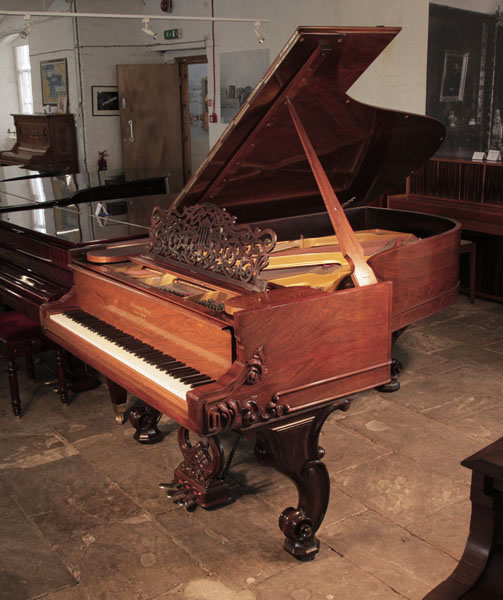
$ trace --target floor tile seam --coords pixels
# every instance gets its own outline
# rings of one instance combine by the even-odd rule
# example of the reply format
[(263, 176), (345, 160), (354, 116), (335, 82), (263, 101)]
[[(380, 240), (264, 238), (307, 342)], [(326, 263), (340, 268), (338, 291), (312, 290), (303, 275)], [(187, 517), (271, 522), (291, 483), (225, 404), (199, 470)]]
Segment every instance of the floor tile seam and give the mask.
[[(418, 534), (410, 530), (409, 528), (412, 524), (405, 525), (395, 522), (387, 515), (381, 513), (374, 508), (370, 508), (370, 512), (373, 513), (378, 520), (387, 522), (391, 527), (397, 527), (405, 532), (413, 538), (420, 541), (444, 555), (452, 559), (458, 564), (459, 559), (455, 557), (445, 550), (438, 547)], [(453, 502), (444, 506), (444, 508), (457, 502)], [(432, 513), (428, 517), (434, 514), (440, 510), (440, 508)], [(412, 578), (409, 574), (407, 577)], [(417, 582), (422, 580), (416, 579)], [(345, 558), (350, 559), (344, 555)]]
[[(183, 541), (173, 536), (167, 528), (160, 524), (161, 528), (166, 532), (168, 536), (175, 545), (195, 562), (199, 568), (205, 572), (208, 576), (218, 580), (221, 583), (225, 585), (229, 584), (234, 585), (232, 581), (222, 578), (218, 572), (216, 572), (204, 564), (203, 558), (199, 558), (183, 545)], [(285, 572), (290, 566), (286, 564), (283, 569), (279, 568), (275, 571), (274, 575)], [(249, 586), (244, 586), (239, 590), (249, 589)], [(260, 583), (266, 579), (260, 579), (255, 583)], [(204, 529), (208, 529), (205, 525)]]
[[(490, 444), (501, 436), (500, 434), (496, 439), (489, 438), (482, 438), (477, 436), (470, 433), (467, 433), (458, 427), (457, 423), (463, 420), (461, 417), (452, 423), (452, 427), (461, 433), (473, 440), (483, 444), (479, 449), (480, 450), (486, 445)], [(478, 414), (482, 415), (493, 410), (498, 407), (493, 407), (475, 414)], [(463, 457), (460, 461), (464, 459), (468, 457)]]
[[(328, 523), (325, 523), (326, 517), (322, 524), (318, 530), (321, 533), (329, 527), (335, 525), (340, 524), (345, 521), (354, 517), (359, 517), (367, 512), (372, 509), (364, 505), (364, 503), (358, 500), (349, 494), (345, 492), (348, 497), (357, 502), (363, 506), (363, 509), (351, 514), (336, 520), (332, 521)], [(337, 487), (338, 492), (343, 492), (342, 488)]]
[[(51, 554), (70, 575), (74, 580), (74, 584), (65, 586), (63, 587), (71, 587), (80, 582), (75, 577), (68, 565), (54, 548), (52, 543), (47, 539), (42, 531), (29, 513), (27, 513), (17, 500), (17, 495), (13, 497), (10, 496), (11, 500), (15, 503), (20, 512), (26, 520), (37, 533), (40, 539), (45, 545)], [(49, 593), (54, 593), (54, 589), (53, 591)], [(53, 510), (48, 512), (54, 512)]]
[[(462, 438), (466, 438), (470, 441), (480, 441), (480, 438), (477, 438), (467, 433), (456, 427), (454, 423), (451, 425), (435, 419), (424, 413), (416, 413), (424, 417), (437, 425), (443, 425), (450, 430), (455, 429), (454, 433), (461, 436)], [(491, 410), (495, 407), (493, 407), (486, 410), (480, 411), (479, 415), (489, 410)], [(459, 463), (465, 458), (464, 456), (460, 458)], [(472, 414), (478, 414), (476, 412)]]
[(69, 584), (55, 590), (44, 592), (40, 595), (32, 596), (28, 599), (25, 600), (41, 600), (45, 598), (50, 598), (51, 595), (55, 594), (67, 589), (72, 588), (81, 584), (80, 582), (76, 580), (74, 584)]
[(182, 587), (188, 582), (180, 582), (182, 583), (177, 583), (175, 584), (171, 587), (159, 593), (157, 593), (153, 596), (143, 599), (145, 600), (155, 600), (161, 598), (166, 594), (172, 592), (177, 592), (178, 589), (182, 590)]
[[(455, 418), (451, 421), (447, 423), (429, 416), (427, 412), (454, 405), (459, 400), (455, 399), (446, 403), (430, 407), (421, 411), (421, 414), (437, 422), (445, 424), (448, 426), (456, 427), (456, 423), (464, 419), (472, 417), (476, 415), (481, 415), (500, 407), (501, 405), (501, 401), (494, 397), (494, 403), (493, 405), (483, 409), (474, 409), (466, 414)], [(492, 396), (482, 396), (481, 400), (487, 399), (492, 400)], [(471, 435), (464, 432), (460, 430), (465, 435)]]
[[(351, 470), (370, 464), (374, 461), (382, 458), (389, 457), (394, 454), (398, 454), (396, 450), (391, 449), (387, 449), (388, 451), (382, 454), (362, 460), (362, 461), (356, 464), (350, 465), (340, 470), (330, 470), (329, 475), (332, 480), (332, 478), (336, 479), (339, 475), (340, 476)], [(369, 441), (373, 441), (366, 438)]]
[[(413, 457), (406, 454), (400, 450), (391, 450), (390, 453), (370, 459), (364, 463), (357, 465), (358, 467), (364, 464), (369, 464), (373, 461), (378, 460), (382, 458), (395, 456), (404, 458), (410, 461), (424, 470), (435, 474), (443, 478), (447, 479), (454, 484), (460, 484), (469, 489), (470, 487), (470, 482), (462, 480), (453, 479), (445, 474), (432, 468), (428, 465), (424, 464)], [(337, 484), (337, 479), (336, 475), (341, 475), (355, 466), (350, 466), (343, 470), (338, 472), (333, 476), (334, 484), (343, 491)], [(353, 498), (366, 506), (367, 506), (363, 501), (357, 498)]]
[(390, 584), (379, 577), (374, 573), (368, 570), (363, 566), (357, 563), (352, 560), (347, 556), (338, 551), (329, 543), (325, 541), (325, 543), (330, 549), (332, 551), (336, 553), (340, 556), (346, 560), (357, 569), (364, 572), (372, 578), (378, 581), (397, 595), (397, 598), (403, 598), (406, 600), (413, 600), (408, 596), (406, 596), (391, 586)]
[[(357, 430), (352, 428), (348, 425), (344, 425), (347, 418), (337, 421), (335, 425), (339, 426), (344, 430), (349, 430), (353, 434), (358, 437), (368, 442), (377, 447), (389, 451), (384, 454), (385, 455), (390, 452), (394, 452), (394, 450), (388, 447), (381, 443), (377, 442), (371, 438), (368, 437), (361, 432)], [(363, 414), (362, 412), (357, 414)], [(351, 415), (348, 416), (351, 417)]]
[[(151, 520), (154, 520), (154, 514), (144, 507), (127, 491), (116, 481), (110, 477), (106, 471), (102, 469), (99, 463), (95, 462), (91, 459), (80, 452), (73, 443), (65, 439), (72, 448), (76, 449), (78, 454), (84, 462), (88, 464), (90, 468), (98, 470), (101, 476), (110, 484), (114, 486), (134, 505), (142, 512), (149, 516)], [(115, 521), (113, 522), (123, 522), (132, 517), (124, 517), (126, 518)], [(62, 434), (57, 433), (63, 437)]]
[[(440, 408), (448, 404), (455, 403), (456, 399), (443, 404), (421, 411), (417, 409), (409, 407), (397, 402), (394, 402), (395, 406), (427, 419), (436, 425), (442, 425), (449, 429), (456, 429), (456, 433), (458, 433), (472, 441), (475, 440), (477, 441), (481, 438), (477, 438), (461, 430), (452, 423), (446, 423), (430, 416), (425, 412), (428, 410), (433, 410), (436, 408)], [(495, 406), (479, 411), (475, 411), (471, 414), (482, 414), (495, 408)], [(351, 429), (352, 432), (357, 430), (352, 429), (350, 425), (345, 425), (346, 429)], [(372, 439), (367, 437), (360, 433), (363, 437), (369, 441), (373, 441)], [(392, 452), (400, 452), (395, 449), (391, 448)], [(459, 420), (466, 417), (461, 417)], [(460, 461), (464, 459), (464, 456)]]
[[(439, 356), (446, 359), (451, 360), (461, 360), (459, 359), (450, 357), (452, 356), (445, 355), (454, 348), (458, 348), (463, 346), (467, 346), (467, 344), (460, 344), (460, 345), (446, 349), (442, 350), (435, 351), (430, 354), (430, 356)], [(472, 362), (468, 362), (465, 366), (472, 366), (476, 368), (485, 372), (491, 373), (494, 367), (489, 366), (485, 363)], [(495, 355), (493, 356), (499, 358), (499, 354), (492, 352), (490, 353)], [(469, 351), (472, 352), (472, 350)]]
[[(248, 590), (252, 591), (260, 585), (267, 584), (268, 581), (278, 576), (278, 574), (284, 574), (291, 570), (295, 569), (297, 567), (301, 566), (302, 562), (303, 561), (295, 559), (295, 562), (287, 563), (283, 569), (273, 572), (262, 579), (254, 581), (253, 583), (238, 588), (239, 591), (243, 591)], [(341, 558), (345, 558), (339, 552), (334, 549), (327, 543), (322, 540), (319, 552), (311, 560), (316, 560), (320, 559), (323, 560), (323, 547), (326, 547), (331, 552), (332, 552)], [(286, 551), (281, 548), (284, 553)]]

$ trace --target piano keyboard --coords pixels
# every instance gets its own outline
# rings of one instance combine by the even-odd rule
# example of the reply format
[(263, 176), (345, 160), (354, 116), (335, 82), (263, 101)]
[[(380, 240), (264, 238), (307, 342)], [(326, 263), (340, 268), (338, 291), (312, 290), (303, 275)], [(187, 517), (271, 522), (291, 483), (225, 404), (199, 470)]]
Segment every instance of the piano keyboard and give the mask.
[(168, 355), (85, 312), (80, 310), (50, 315), (50, 320), (67, 329), (90, 344), (121, 362), (175, 395), (184, 399), (188, 390), (214, 381), (210, 377)]

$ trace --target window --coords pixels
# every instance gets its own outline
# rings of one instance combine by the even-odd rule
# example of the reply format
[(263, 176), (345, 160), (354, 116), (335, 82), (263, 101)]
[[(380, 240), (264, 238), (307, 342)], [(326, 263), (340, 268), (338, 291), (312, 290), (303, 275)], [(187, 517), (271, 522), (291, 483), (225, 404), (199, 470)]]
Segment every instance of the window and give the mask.
[(18, 86), (18, 91), (20, 112), (24, 114), (33, 114), (33, 99), (31, 75), (31, 69), (28, 45), (15, 46), (15, 58)]

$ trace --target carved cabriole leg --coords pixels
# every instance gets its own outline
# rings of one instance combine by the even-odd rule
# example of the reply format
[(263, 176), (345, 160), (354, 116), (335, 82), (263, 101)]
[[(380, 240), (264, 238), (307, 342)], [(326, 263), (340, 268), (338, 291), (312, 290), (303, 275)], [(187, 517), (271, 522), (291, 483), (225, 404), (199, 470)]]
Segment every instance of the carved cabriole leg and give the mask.
[(68, 403), (68, 391), (64, 369), (64, 363), (63, 350), (58, 348), (55, 353), (56, 355), (57, 368), (58, 384), (58, 390), (60, 397), (61, 402), (65, 405), (69, 404)]
[(18, 381), (17, 376), (17, 366), (14, 360), (7, 360), (5, 369), (8, 375), (9, 381), (10, 390), (11, 398), (11, 403), (13, 414), (18, 417), (22, 416), (21, 415), (21, 403), (19, 393)]
[(127, 390), (113, 381), (107, 378), (107, 384), (109, 391), (111, 401), (116, 415), (115, 419), (118, 423), (122, 424), (126, 421), (127, 399)]
[(334, 405), (326, 407), (307, 415), (298, 415), (266, 427), (257, 432), (256, 456), (260, 462), (274, 466), (277, 470), (291, 478), (295, 482), (298, 492), (298, 508), (286, 508), (280, 516), (279, 525), (286, 537), (284, 549), (300, 560), (311, 558), (319, 551), (319, 542), (315, 535), (324, 517), (329, 502), (330, 484), (328, 472), (321, 460), (324, 455), (324, 450), (318, 446), (318, 439), (323, 424), (329, 414), (336, 409), (346, 410), (349, 406), (349, 401), (343, 401)]
[(161, 414), (158, 410), (146, 404), (135, 407), (131, 410), (129, 417), (130, 422), (136, 430), (134, 437), (137, 441), (143, 444), (151, 444), (159, 442), (162, 438), (162, 434), (157, 427), (157, 424), (161, 418)]
[(174, 480), (169, 484), (160, 484), (160, 487), (167, 490), (167, 495), (179, 504), (190, 510), (194, 509), (197, 505), (208, 508), (231, 501), (230, 487), (221, 478), (225, 462), (223, 448), (220, 441), (216, 435), (206, 438), (207, 442), (198, 441), (195, 445), (191, 444), (189, 430), (180, 426), (178, 433), (178, 441), (185, 460), (175, 469)]

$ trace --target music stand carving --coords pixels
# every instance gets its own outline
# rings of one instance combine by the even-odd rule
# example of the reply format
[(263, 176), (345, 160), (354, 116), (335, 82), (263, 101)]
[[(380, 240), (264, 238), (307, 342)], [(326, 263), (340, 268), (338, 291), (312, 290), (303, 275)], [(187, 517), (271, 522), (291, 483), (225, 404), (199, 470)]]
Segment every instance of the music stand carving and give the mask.
[(276, 235), (274, 231), (267, 229), (252, 228), (248, 225), (236, 225), (236, 218), (232, 216), (224, 209), (209, 203), (203, 203), (186, 207), (179, 213), (174, 209), (166, 210), (155, 208), (152, 214), (152, 220), (150, 233), (151, 247), (149, 254), (169, 264), (182, 264), (197, 272), (211, 272), (214, 277), (226, 280), (231, 279), (239, 286), (258, 291), (264, 291), (267, 283), (260, 279), (260, 272), (269, 264), (269, 255), (276, 243)]

